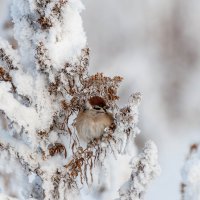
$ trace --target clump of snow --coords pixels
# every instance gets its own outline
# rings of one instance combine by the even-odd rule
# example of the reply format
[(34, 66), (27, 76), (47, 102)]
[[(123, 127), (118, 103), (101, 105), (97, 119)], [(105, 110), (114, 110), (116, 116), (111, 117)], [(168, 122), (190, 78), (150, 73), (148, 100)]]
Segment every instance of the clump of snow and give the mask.
[(52, 11), (54, 6), (59, 2), (55, 0), (48, 4), (43, 10), (45, 17), (51, 20), (51, 28), (47, 31), (41, 31), (37, 26), (38, 17), (37, 13), (38, 7), (35, 1), (13, 0), (12, 13), (13, 20), (15, 24), (14, 31), (15, 29), (15, 37), (19, 43), (20, 53), (23, 57), (22, 58), (22, 63), (29, 66), (26, 67), (30, 68), (34, 68), (35, 53), (34, 48), (39, 42), (43, 42), (45, 44), (48, 51), (49, 57), (53, 66), (57, 70), (62, 69), (65, 63), (68, 62), (73, 63), (77, 62), (77, 58), (80, 54), (82, 49), (86, 47), (86, 38), (85, 33), (82, 26), (82, 20), (80, 16), (80, 13), (84, 8), (80, 0), (69, 0), (66, 4), (62, 5), (61, 12), (62, 18), (57, 19), (57, 18), (53, 16)]
[(86, 38), (85, 33), (82, 26), (82, 20), (79, 13), (81, 12), (84, 7), (83, 6), (80, 0), (70, 0), (63, 9), (63, 19), (62, 24), (57, 25), (53, 28), (50, 31), (50, 33), (47, 48), (49, 51), (49, 56), (53, 63), (55, 68), (59, 71), (62, 67), (67, 61), (71, 63), (75, 63), (77, 61), (77, 57), (80, 55), (81, 51), (86, 45)]
[[(133, 145), (134, 138), (137, 137), (135, 136), (141, 132), (137, 126), (138, 120), (138, 108), (141, 101), (141, 94), (139, 93), (134, 93), (130, 98), (127, 106), (122, 108), (116, 117), (117, 121), (117, 127), (115, 131), (115, 136), (118, 141), (121, 141), (121, 145), (119, 147), (119, 151), (122, 153), (128, 153), (129, 149), (129, 147)], [(126, 134), (121, 134), (123, 132)]]
[[(33, 137), (34, 138), (35, 133), (39, 130), (43, 130), (47, 129), (50, 125), (52, 121), (52, 116), (54, 112), (52, 109), (52, 106), (50, 102), (48, 102), (49, 98), (44, 98), (49, 96), (45, 95), (45, 93), (42, 93), (44, 91), (41, 91), (41, 96), (38, 94), (37, 98), (38, 98), (36, 102), (38, 107), (37, 110), (33, 107), (28, 107), (24, 105), (17, 101), (9, 91), (10, 91), (10, 87), (9, 83), (5, 83), (4, 82), (0, 83), (1, 88), (0, 93), (0, 110), (3, 110), (11, 120), (15, 121), (21, 126), (25, 128), (25, 130), (29, 132)], [(37, 93), (41, 90), (42, 84), (38, 88)], [(38, 82), (41, 83), (43, 82)]]

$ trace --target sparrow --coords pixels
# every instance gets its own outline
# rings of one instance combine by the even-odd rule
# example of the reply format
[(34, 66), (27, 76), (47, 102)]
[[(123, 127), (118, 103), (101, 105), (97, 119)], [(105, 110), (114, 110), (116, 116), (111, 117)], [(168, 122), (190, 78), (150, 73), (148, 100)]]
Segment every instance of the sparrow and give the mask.
[(106, 104), (105, 100), (101, 97), (97, 96), (92, 96), (94, 97), (89, 98), (86, 102), (83, 109), (78, 113), (75, 123), (75, 127), (77, 131), (79, 138), (88, 143), (90, 141), (103, 135), (105, 127), (110, 127), (110, 126), (114, 124), (114, 119), (113, 114), (107, 111), (108, 107)]

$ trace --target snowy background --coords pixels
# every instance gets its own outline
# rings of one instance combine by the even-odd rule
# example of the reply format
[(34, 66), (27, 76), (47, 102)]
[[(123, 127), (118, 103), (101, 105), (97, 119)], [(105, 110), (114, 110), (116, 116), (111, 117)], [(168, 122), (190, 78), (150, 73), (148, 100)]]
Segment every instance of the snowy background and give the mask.
[(167, 200), (171, 199), (176, 200), (180, 199), (180, 193), (181, 171), (190, 144), (194, 142), (199, 142), (200, 120), (200, 95), (199, 91), (200, 85), (200, 48), (199, 50), (200, 38), (199, 24), (200, 18), (200, 2), (196, 0), (174, 0), (162, 1), (156, 0), (152, 1), (148, 0), (122, 0), (124, 1), (108, 0), (97, 1), (91, 0), (84, 0), (86, 9), (83, 14), (84, 27), (88, 38), (88, 43), (91, 50), (90, 69), (91, 73), (101, 71), (109, 75), (113, 75), (117, 74), (123, 76), (124, 80), (121, 89), (121, 103), (134, 91), (141, 91), (143, 98), (140, 108), (140, 122), (141, 134), (137, 137), (136, 142), (140, 148), (146, 139), (152, 139), (157, 143), (159, 151), (159, 157), (162, 170), (161, 176), (154, 181), (147, 194), (145, 199), (150, 200), (158, 199)]
[[(159, 154), (159, 158), (162, 170), (162, 174), (153, 183), (149, 189), (145, 199), (150, 200), (158, 199), (167, 200), (171, 199), (176, 200), (180, 199), (180, 195), (181, 169), (190, 144), (194, 142), (199, 142), (199, 134), (200, 126), (199, 122), (200, 108), (199, 104), (200, 100), (200, 95), (199, 91), (200, 85), (200, 52), (199, 48), (200, 38), (199, 28), (200, 12), (199, 1), (195, 0), (170, 0), (163, 2), (156, 0), (152, 1), (136, 0), (110, 1), (84, 0), (86, 10), (82, 13), (84, 26), (88, 40), (88, 44), (91, 49), (90, 68), (90, 73), (102, 72), (108, 75), (120, 75), (125, 77), (120, 91), (121, 103), (125, 103), (125, 101), (131, 93), (139, 91), (143, 94), (143, 99), (140, 108), (140, 125), (141, 133), (136, 140), (139, 149), (144, 146), (144, 142), (148, 139), (154, 140), (158, 146)], [(8, 10), (6, 9), (9, 1), (0, 0), (0, 20), (1, 32), (6, 38), (8, 33), (3, 30), (4, 22), (7, 17)]]

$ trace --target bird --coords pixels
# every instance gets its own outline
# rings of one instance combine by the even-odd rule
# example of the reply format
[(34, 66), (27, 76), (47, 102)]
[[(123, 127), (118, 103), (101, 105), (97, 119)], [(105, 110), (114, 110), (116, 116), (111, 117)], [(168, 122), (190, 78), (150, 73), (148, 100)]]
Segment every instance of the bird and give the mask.
[(77, 131), (79, 138), (87, 143), (96, 138), (100, 138), (103, 134), (106, 127), (113, 127), (114, 122), (114, 118), (112, 113), (108, 112), (108, 107), (105, 101), (102, 97), (98, 96), (93, 96), (87, 100), (83, 108), (79, 112), (75, 121), (75, 127)]

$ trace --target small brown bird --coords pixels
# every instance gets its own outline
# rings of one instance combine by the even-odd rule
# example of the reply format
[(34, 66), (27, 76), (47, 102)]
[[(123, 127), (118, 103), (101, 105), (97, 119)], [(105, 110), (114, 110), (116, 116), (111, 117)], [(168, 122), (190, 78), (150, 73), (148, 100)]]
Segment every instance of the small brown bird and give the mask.
[(110, 126), (115, 123), (114, 122), (113, 114), (107, 111), (108, 107), (106, 104), (104, 99), (98, 96), (94, 96), (89, 99), (88, 100), (85, 105), (84, 109), (80, 111), (76, 119), (75, 126), (78, 133), (78, 135), (83, 141), (88, 142), (95, 138), (99, 138), (103, 133), (105, 128)]

